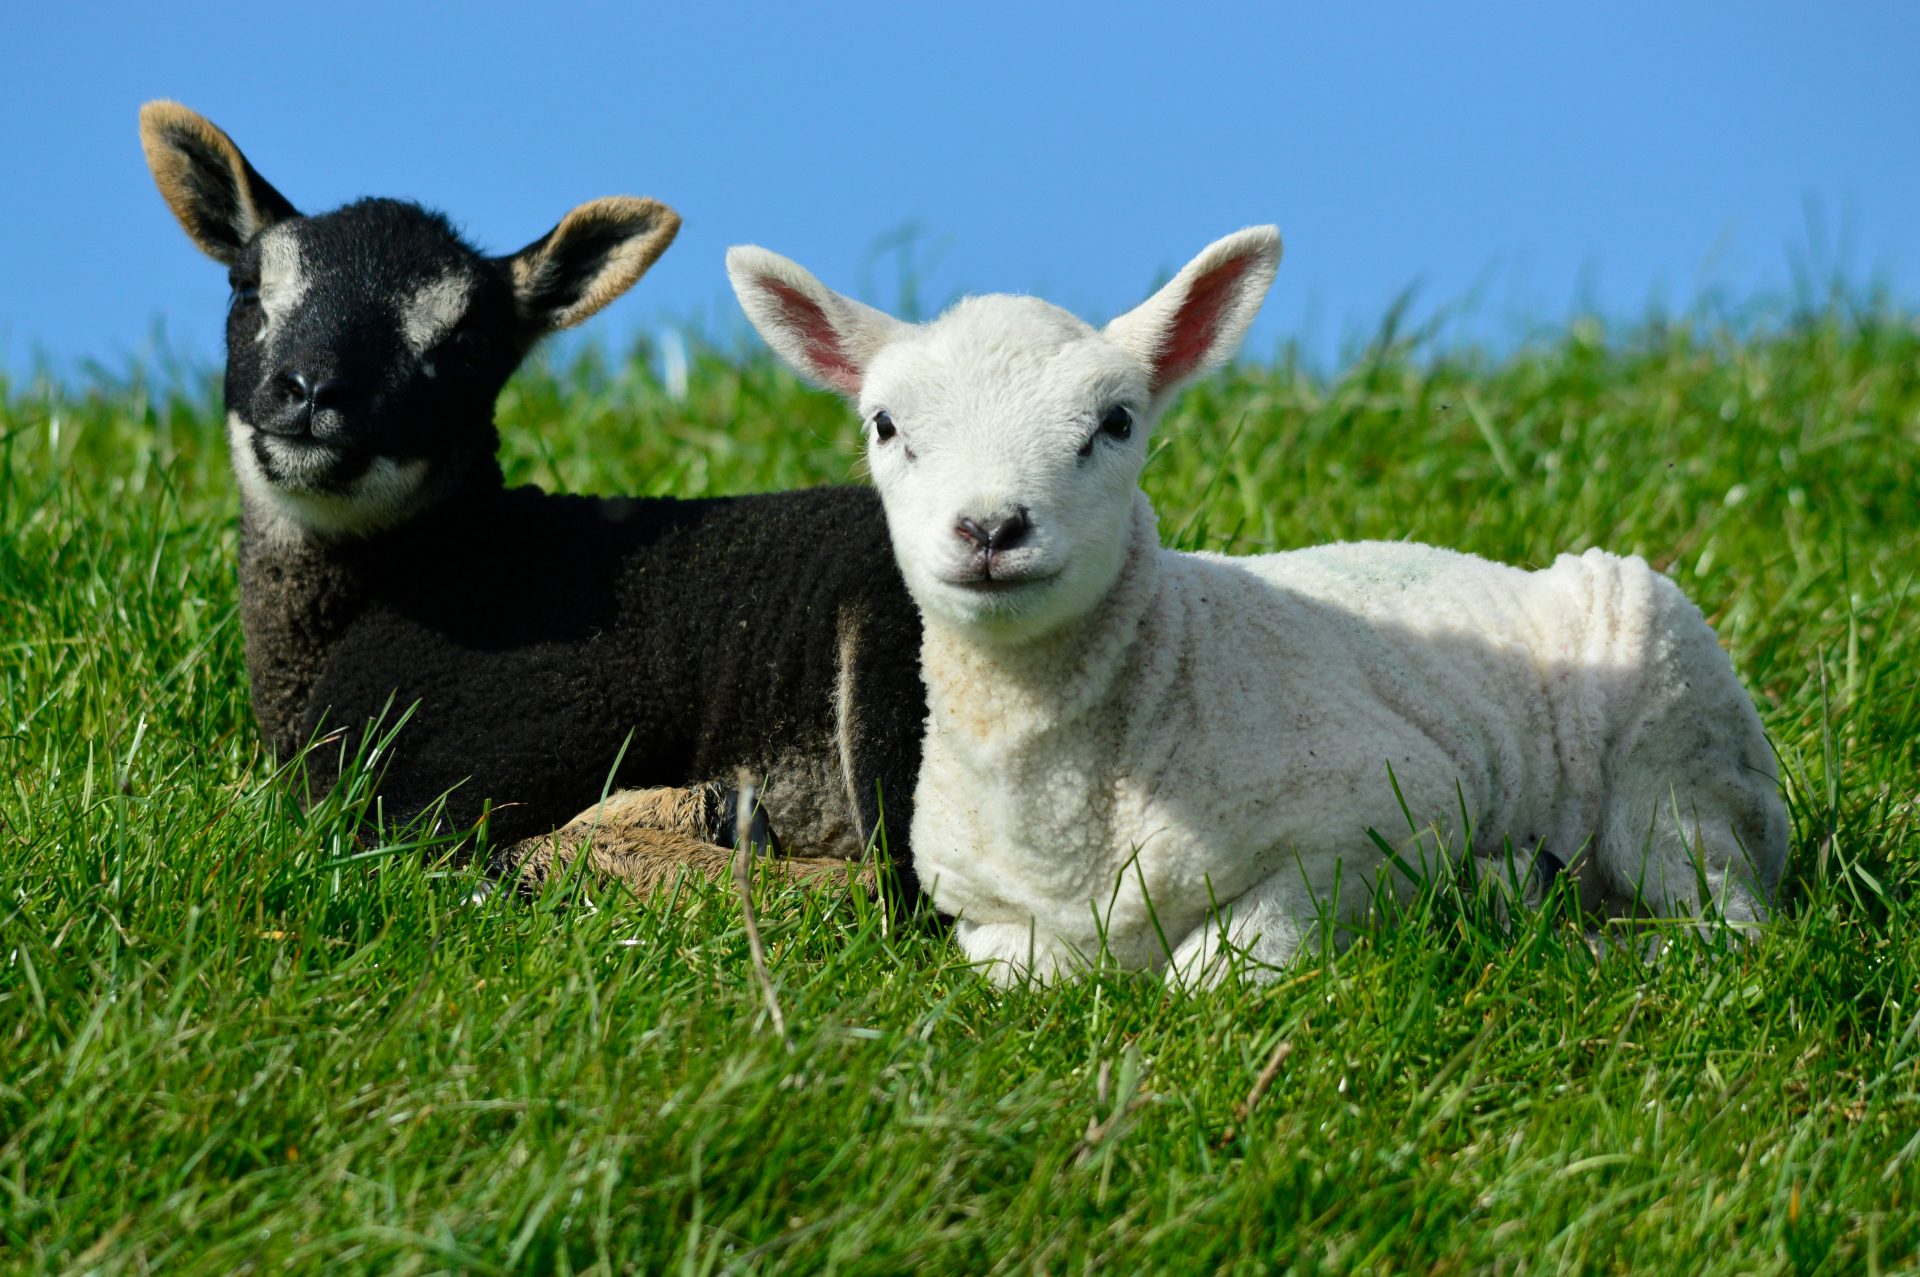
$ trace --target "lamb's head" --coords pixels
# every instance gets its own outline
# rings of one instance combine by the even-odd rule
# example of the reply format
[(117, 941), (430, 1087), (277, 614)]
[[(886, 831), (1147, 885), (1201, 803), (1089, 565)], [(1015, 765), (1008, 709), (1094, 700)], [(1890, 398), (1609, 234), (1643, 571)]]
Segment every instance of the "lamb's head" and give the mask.
[(990, 640), (1025, 642), (1090, 611), (1110, 591), (1125, 560), (1138, 480), (1152, 427), (1180, 386), (1232, 356), (1272, 282), (1282, 247), (1274, 227), (1243, 230), (1208, 247), (1148, 301), (1099, 330), (1039, 299), (1001, 295), (968, 298), (928, 324), (910, 325), (831, 291), (793, 262), (759, 248), (737, 247), (728, 256), (729, 275), (743, 308), (773, 349), (802, 375), (857, 402), (867, 434), (867, 454), (905, 582), (927, 616)]
[(317, 216), (304, 216), (254, 169), (224, 132), (174, 102), (154, 102), (141, 110), (142, 145), (159, 189), (194, 243), (230, 270), (225, 394), (234, 467), (252, 512), (271, 527), (300, 536), (359, 536), (398, 524), (473, 476), (494, 475), (493, 403), (508, 377), (540, 335), (579, 323), (630, 287), (674, 238), (680, 219), (656, 201), (621, 197), (597, 200), (574, 209), (549, 233), (512, 256), (486, 257), (463, 241), (444, 216), (408, 202), (369, 198)]

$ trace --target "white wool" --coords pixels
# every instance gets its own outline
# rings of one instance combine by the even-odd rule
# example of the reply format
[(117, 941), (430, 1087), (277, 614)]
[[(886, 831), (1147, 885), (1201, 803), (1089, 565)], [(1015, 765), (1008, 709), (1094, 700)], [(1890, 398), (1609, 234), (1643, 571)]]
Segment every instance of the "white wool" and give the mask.
[(304, 300), (311, 286), (296, 236), (284, 228), (271, 228), (261, 234), (260, 252), (259, 300), (265, 319), (254, 339), (259, 344), (268, 345)]
[(858, 400), (897, 558), (926, 623), (922, 656), (931, 712), (911, 834), (917, 872), (968, 954), (1001, 980), (1066, 973), (1108, 951), (1121, 965), (1211, 979), (1222, 940), (1275, 967), (1316, 937), (1325, 918), (1352, 919), (1383, 889), (1404, 894), (1416, 885), (1375, 842), (1418, 871), (1465, 850), (1464, 811), (1477, 855), (1511, 844), (1525, 863), (1542, 847), (1576, 874), (1583, 903), (1757, 922), (1785, 861), (1787, 828), (1772, 754), (1752, 705), (1698, 609), (1643, 561), (1592, 551), (1531, 573), (1451, 551), (1401, 543), (1344, 544), (1245, 559), (1164, 551), (1138, 481), (1153, 421), (1178, 386), (1231, 355), (1271, 281), (1281, 248), (1273, 228), (1253, 228), (1211, 245), (1150, 300), (1100, 331), (1035, 298), (969, 298), (929, 325), (909, 326), (835, 295), (795, 264), (759, 249), (733, 251), (728, 269), (751, 319), (800, 371)]

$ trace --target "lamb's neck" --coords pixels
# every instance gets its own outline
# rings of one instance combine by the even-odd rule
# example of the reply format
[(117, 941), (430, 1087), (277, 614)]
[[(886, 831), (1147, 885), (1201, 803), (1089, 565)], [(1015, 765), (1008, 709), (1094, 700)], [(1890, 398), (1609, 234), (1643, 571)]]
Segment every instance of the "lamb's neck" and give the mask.
[(1136, 494), (1126, 556), (1113, 588), (1089, 614), (1035, 640), (1013, 645), (972, 637), (927, 616), (921, 660), (934, 727), (961, 740), (998, 749), (1020, 747), (1054, 731), (1064, 730), (1120, 695), (1139, 656), (1142, 630), (1161, 593), (1163, 556), (1152, 506), (1143, 494)]
[(424, 489), (425, 505), (400, 525), (362, 537), (327, 537), (289, 525), (283, 512), (263, 507), (261, 497), (243, 487), (240, 550), (241, 614), (256, 716), (277, 757), (291, 757), (306, 741), (310, 696), (327, 663), (330, 647), (371, 601), (383, 566), (431, 561), (421, 548), (456, 534), (460, 523), (471, 523), (503, 488), (498, 462), (490, 455), (455, 469), (449, 482)]

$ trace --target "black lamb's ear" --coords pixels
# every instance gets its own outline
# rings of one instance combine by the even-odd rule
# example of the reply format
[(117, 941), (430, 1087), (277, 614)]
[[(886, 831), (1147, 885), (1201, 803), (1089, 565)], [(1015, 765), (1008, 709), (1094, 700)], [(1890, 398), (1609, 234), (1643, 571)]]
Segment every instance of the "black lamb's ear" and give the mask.
[(527, 337), (578, 325), (629, 289), (667, 248), (679, 230), (680, 218), (672, 209), (654, 200), (629, 197), (608, 197), (587, 202), (569, 212), (553, 230), (506, 260)]
[(299, 216), (296, 208), (255, 170), (229, 137), (204, 117), (171, 101), (154, 101), (140, 109), (142, 147), (159, 190), (190, 238), (210, 257), (231, 265), (255, 236), (275, 223)]

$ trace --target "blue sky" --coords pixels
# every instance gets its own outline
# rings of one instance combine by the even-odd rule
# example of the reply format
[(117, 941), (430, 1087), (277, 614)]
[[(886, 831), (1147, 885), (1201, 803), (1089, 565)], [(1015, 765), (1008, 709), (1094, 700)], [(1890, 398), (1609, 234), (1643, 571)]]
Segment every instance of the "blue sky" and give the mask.
[(518, 5), (408, 6), (346, 2), (279, 10), (254, 4), (18, 4), (8, 9), (0, 88), (12, 125), (1, 134), (0, 364), (19, 372), (42, 353), (66, 370), (91, 357), (115, 369), (152, 351), (157, 321), (176, 352), (217, 360), (225, 279), (180, 233), (151, 187), (137, 145), (135, 113), (143, 99), (173, 96), (214, 119), (298, 206), (317, 211), (362, 194), (404, 195), (447, 210), (486, 249), (506, 252), (541, 234), (572, 204), (605, 193), (653, 194), (686, 217), (680, 240), (636, 290), (588, 326), (612, 341), (673, 325), (744, 342), (721, 266), (729, 243), (756, 241), (801, 260), (832, 285), (888, 307), (901, 301), (900, 242), (907, 244), (922, 309), (968, 291), (1031, 290), (1097, 319), (1120, 312), (1212, 238), (1250, 222), (1278, 222), (1288, 254), (1249, 351), (1268, 355), (1290, 336), (1327, 361), (1416, 283), (1420, 313), (1473, 294), (1475, 306), (1449, 333), (1502, 346), (1585, 308), (1627, 318), (1715, 293), (1738, 299), (1789, 293), (1795, 261), (1920, 298), (1920, 6), (1894, 4), (1118, 4)]

